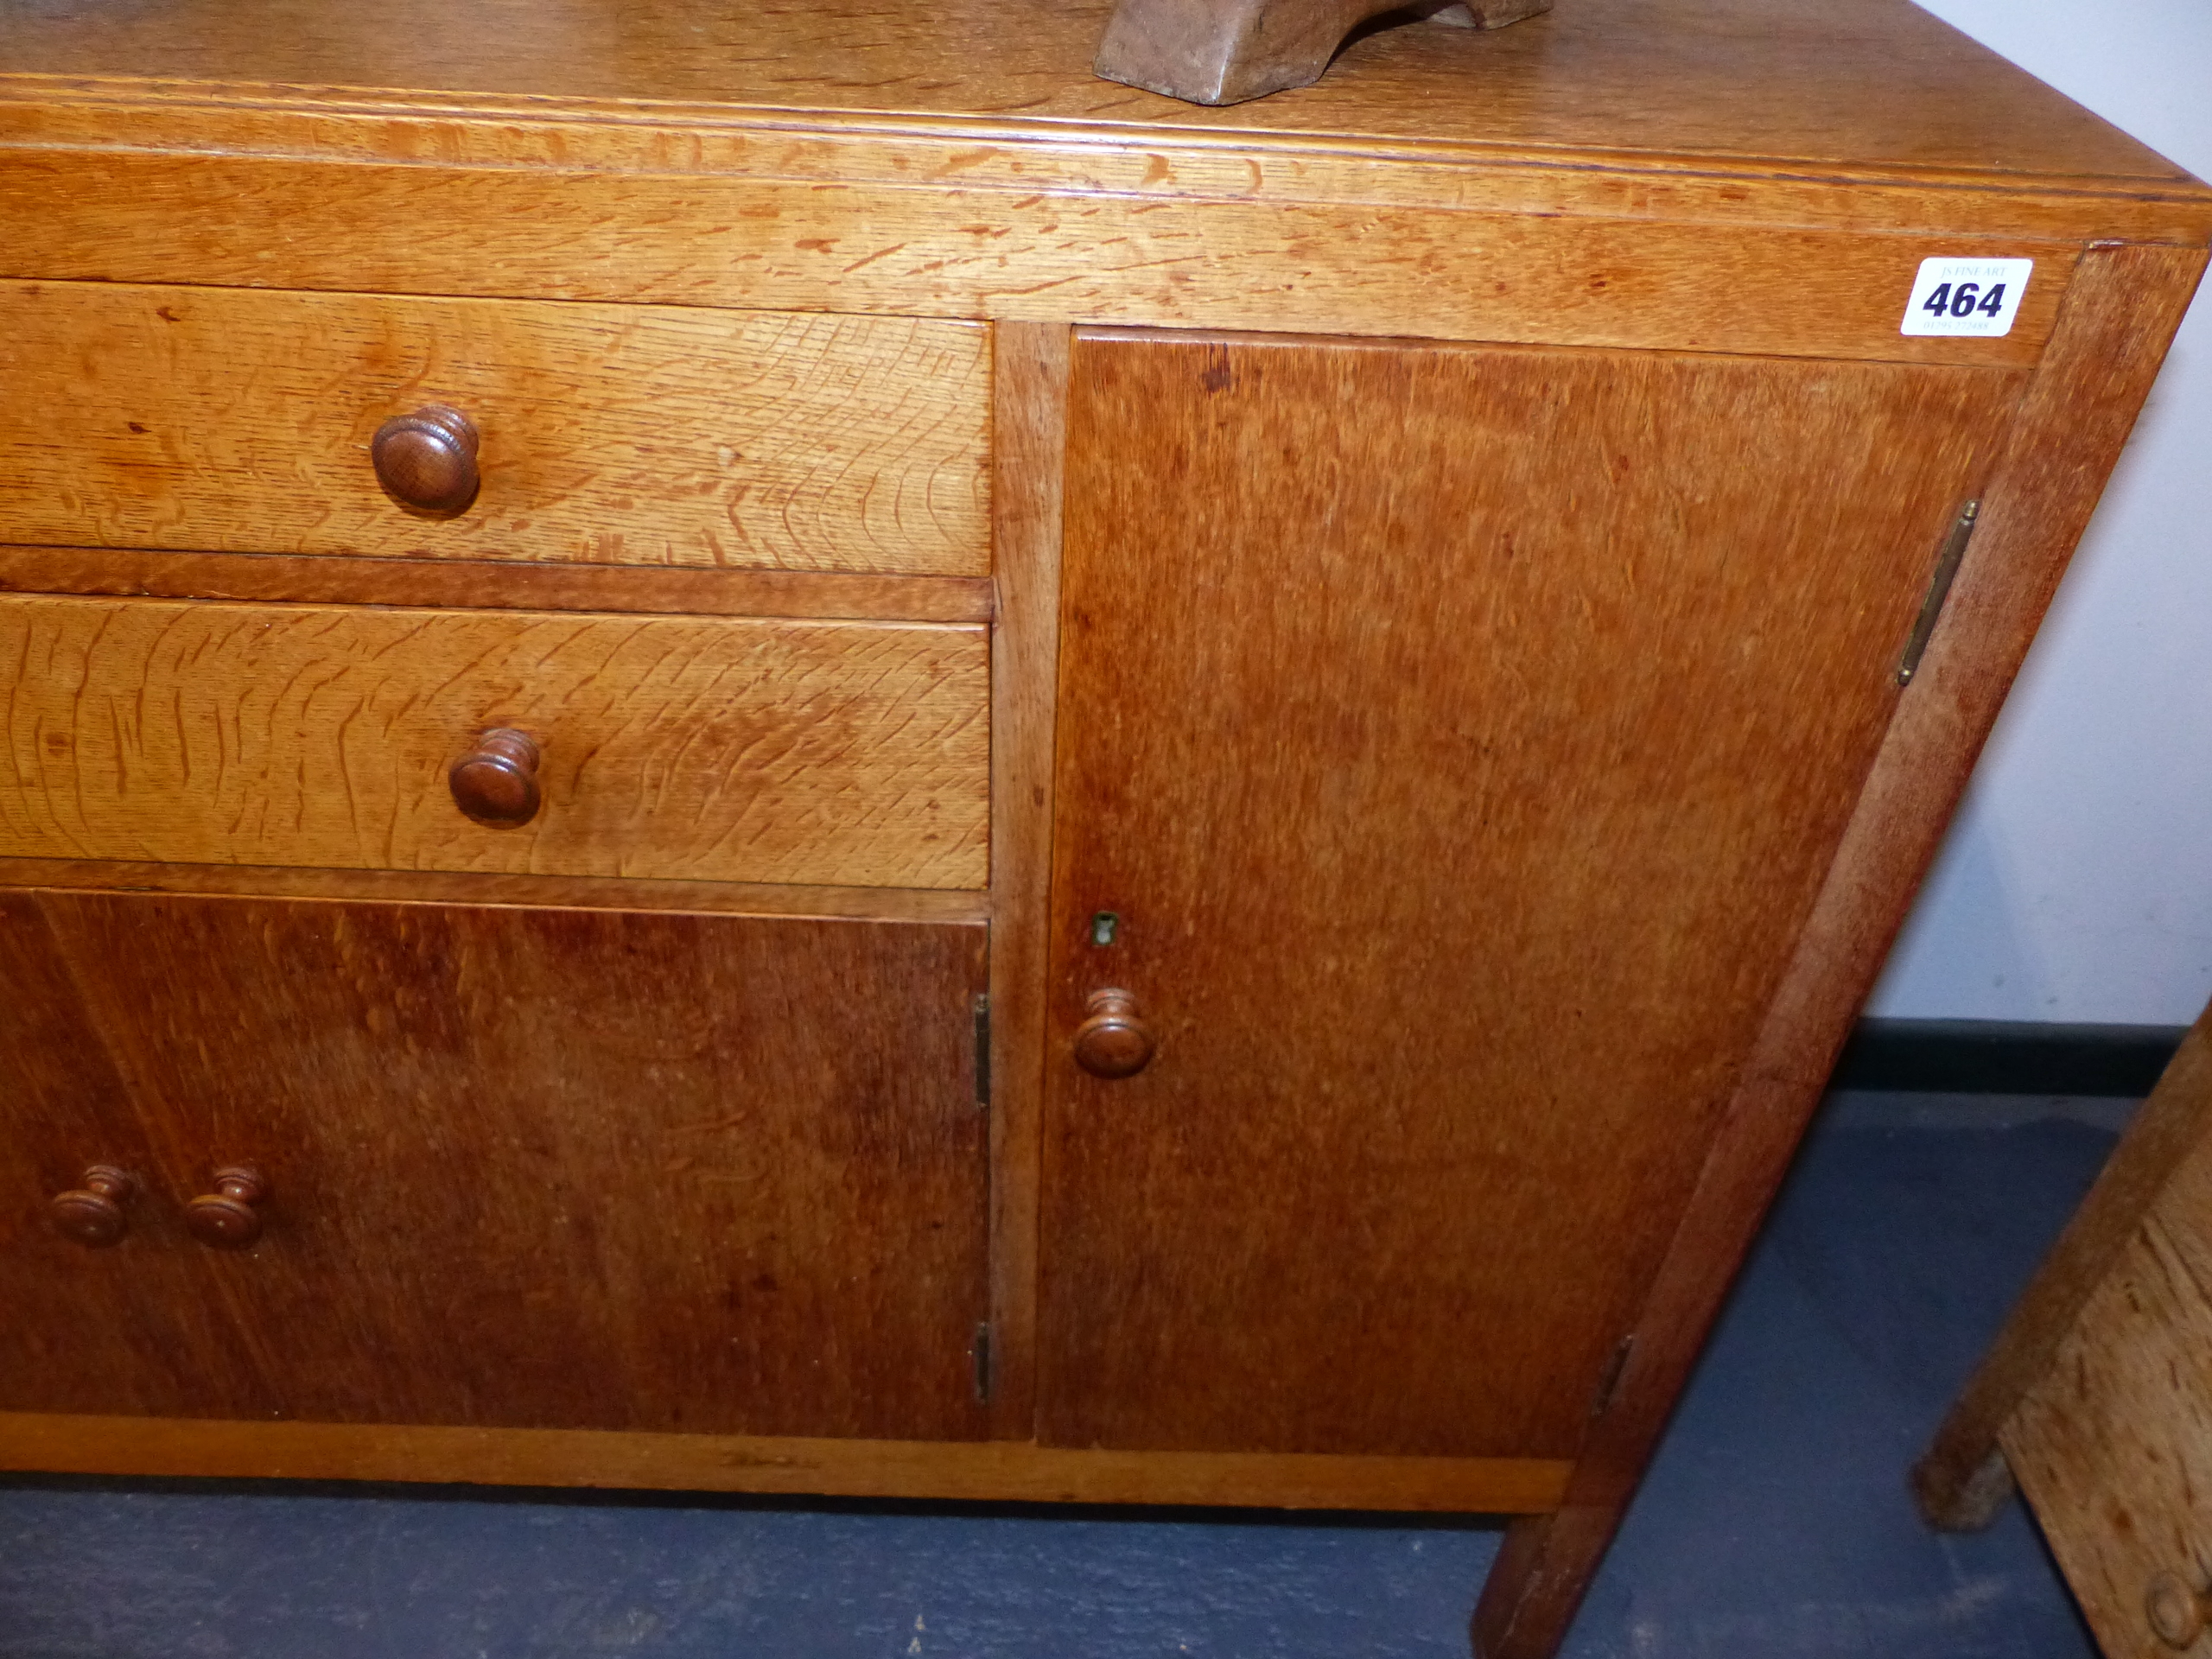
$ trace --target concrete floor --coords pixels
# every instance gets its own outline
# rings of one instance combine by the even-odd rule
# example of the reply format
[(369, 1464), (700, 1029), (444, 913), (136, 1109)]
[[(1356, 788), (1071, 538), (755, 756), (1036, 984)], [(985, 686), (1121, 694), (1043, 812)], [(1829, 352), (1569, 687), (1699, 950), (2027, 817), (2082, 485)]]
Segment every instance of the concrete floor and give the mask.
[[(553, 1655), (1106, 1659), (1196, 1654), (1236, 1659), (1464, 1655), (1465, 1619), (1498, 1534), (1479, 1523), (1293, 1522), (1249, 1514), (1059, 1512), (343, 1489), (0, 1479), (0, 1654), (6, 1659), (511, 1659)], [(1987, 1534), (1947, 1538), (1921, 1527), (1903, 1486), (1907, 1465), (2112, 1144), (2110, 1106), (1862, 1096), (1832, 1101), (1799, 1164), (1565, 1651), (1577, 1659), (1734, 1659), (1735, 1656), (1880, 1656), (1882, 1659), (2090, 1659), (2094, 1650), (2029, 1520), (2015, 1504)]]

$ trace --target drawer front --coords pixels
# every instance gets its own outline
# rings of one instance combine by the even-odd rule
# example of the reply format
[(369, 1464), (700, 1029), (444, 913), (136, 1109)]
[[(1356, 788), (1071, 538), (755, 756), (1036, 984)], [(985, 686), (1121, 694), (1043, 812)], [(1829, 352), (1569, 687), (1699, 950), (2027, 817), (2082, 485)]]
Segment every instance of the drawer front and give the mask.
[[(0, 541), (176, 549), (959, 575), (988, 570), (988, 332), (978, 323), (645, 307), (59, 283), (8, 283), (0, 299)], [(410, 512), (384, 491), (369, 447), (381, 425), (431, 404), (457, 409), (475, 429), (480, 487), (472, 504), (447, 518)]]
[[(15, 668), (6, 736), (10, 766), (0, 780), (0, 855), (979, 889), (987, 874), (988, 644), (979, 626), (392, 609), (39, 596), (0, 596), (0, 652)], [(521, 826), (486, 827), (460, 810), (448, 771), (498, 729), (524, 732), (537, 746), (537, 812)]]
[[(976, 1107), (972, 1007), (986, 982), (982, 925), (0, 891), (0, 1046), (10, 1058), (0, 1114), (0, 1408), (178, 1416), (957, 1439), (982, 1432), (972, 1344), (986, 1308), (987, 1117)], [(211, 1228), (220, 1170), (244, 1166), (261, 1186)], [(114, 1226), (85, 1243), (109, 1185)]]

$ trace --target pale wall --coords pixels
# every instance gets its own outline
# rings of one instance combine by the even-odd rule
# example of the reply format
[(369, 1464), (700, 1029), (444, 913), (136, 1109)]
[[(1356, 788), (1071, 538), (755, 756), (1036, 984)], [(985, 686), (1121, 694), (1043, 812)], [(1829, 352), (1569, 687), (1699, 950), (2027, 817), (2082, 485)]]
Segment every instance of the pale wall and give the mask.
[[(1960, 817), (1867, 1010), (1885, 1016), (2182, 1024), (2192, 1020), (2212, 991), (2212, 289), (2199, 296), (1978, 770)], [(2212, 177), (2212, 0), (2120, 0), (2093, 9), (2056, 0), (1923, 0), (1929, 9), (2201, 176)]]

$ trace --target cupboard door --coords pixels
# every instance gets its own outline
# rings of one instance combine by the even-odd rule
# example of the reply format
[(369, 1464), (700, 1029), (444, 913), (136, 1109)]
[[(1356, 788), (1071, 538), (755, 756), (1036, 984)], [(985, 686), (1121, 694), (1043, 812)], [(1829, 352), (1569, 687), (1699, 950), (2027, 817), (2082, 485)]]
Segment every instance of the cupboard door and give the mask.
[[(248, 1357), (219, 1335), (220, 1313), (207, 1304), (173, 1206), (152, 1199), (144, 1186), (153, 1153), (100, 1033), (90, 1020), (37, 897), (0, 891), (0, 1408), (35, 1408), (121, 1414), (216, 1414), (258, 1398)], [(114, 1198), (122, 1232), (99, 1247), (73, 1241), (55, 1227), (52, 1207), (57, 1197), (84, 1189), (86, 1172), (103, 1164), (130, 1173), (137, 1190)]]
[(1977, 483), (2021, 382), (2008, 372), (1607, 353), (1093, 334), (1074, 352), (1067, 485), (1041, 1285), (1042, 1435), (1058, 1445), (1571, 1457), (1835, 847), (1897, 697), (1896, 667), (1946, 531)]
[[(8, 900), (10, 919), (34, 911), (61, 977), (43, 1015), (14, 998), (0, 1012), (0, 1048), (29, 1056), (41, 1079), (35, 1116), (10, 1102), (0, 1300), (31, 1313), (0, 1347), (0, 1407), (376, 1421), (947, 1439), (981, 1434), (971, 1342), (985, 1308), (986, 1124), (975, 1098), (973, 1003), (986, 981), (981, 925), (51, 893)], [(146, 1231), (109, 1250), (69, 1244), (42, 1222), (52, 1185), (89, 1156), (136, 1162)], [(216, 1249), (187, 1234), (183, 1209), (227, 1165), (255, 1166), (270, 1186), (251, 1249)], [(131, 1383), (86, 1391), (80, 1363), (51, 1370), (41, 1357), (89, 1340)], [(87, 1338), (71, 1306), (89, 1291), (105, 1329)], [(135, 1351), (174, 1344), (168, 1379)]]

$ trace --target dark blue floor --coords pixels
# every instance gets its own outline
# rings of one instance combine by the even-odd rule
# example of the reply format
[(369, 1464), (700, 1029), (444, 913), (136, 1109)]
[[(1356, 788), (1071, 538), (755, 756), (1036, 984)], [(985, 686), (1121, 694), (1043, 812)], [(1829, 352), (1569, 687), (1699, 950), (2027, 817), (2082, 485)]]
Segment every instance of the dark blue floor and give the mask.
[[(14, 1481), (0, 1485), (0, 1655), (8, 1659), (510, 1659), (550, 1655), (1118, 1659), (1189, 1654), (1239, 1659), (1465, 1655), (1466, 1614), (1498, 1535), (1478, 1524), (1296, 1524), (1261, 1517), (1064, 1516), (651, 1499), (605, 1502), (523, 1497)], [(1566, 1650), (1579, 1659), (1846, 1655), (1897, 1659), (2089, 1659), (2094, 1650), (2028, 1520), (2015, 1504), (1986, 1535), (1942, 1537), (1921, 1528), (1903, 1486), (1908, 1465), (2113, 1142), (2110, 1133), (2063, 1120), (2002, 1128), (1856, 1127), (1847, 1115), (1816, 1128)]]

